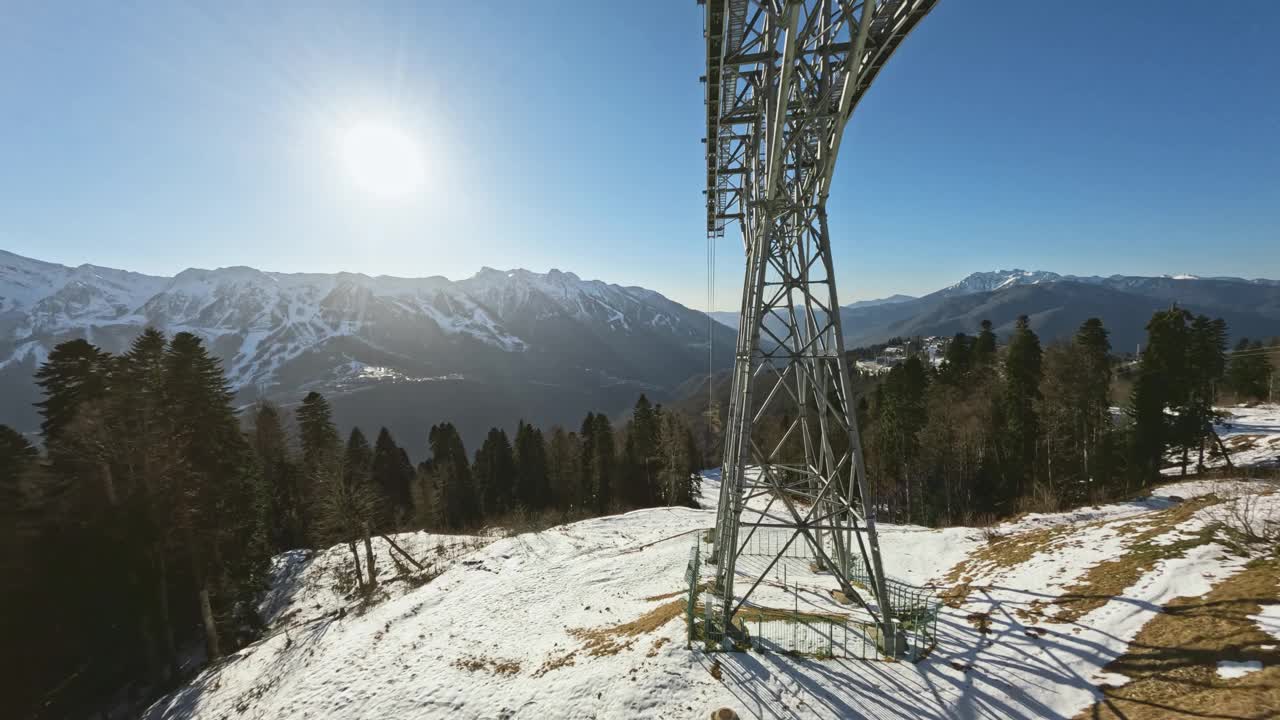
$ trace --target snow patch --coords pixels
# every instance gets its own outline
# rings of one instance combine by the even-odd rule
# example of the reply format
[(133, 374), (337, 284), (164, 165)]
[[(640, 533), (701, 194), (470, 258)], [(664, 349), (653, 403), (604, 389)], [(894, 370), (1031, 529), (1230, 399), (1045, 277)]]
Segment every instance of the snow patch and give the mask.
[(1238, 661), (1222, 660), (1217, 663), (1217, 677), (1225, 679), (1233, 679), (1243, 677), (1253, 672), (1259, 671), (1263, 668), (1261, 661)]

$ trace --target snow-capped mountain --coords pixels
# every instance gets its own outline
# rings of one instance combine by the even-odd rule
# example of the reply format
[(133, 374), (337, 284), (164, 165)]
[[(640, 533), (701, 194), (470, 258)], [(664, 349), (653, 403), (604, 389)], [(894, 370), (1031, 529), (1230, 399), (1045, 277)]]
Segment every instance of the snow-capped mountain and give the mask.
[[(231, 383), (245, 401), (261, 396), (296, 400), (306, 389), (341, 394), (387, 384), (403, 386), (433, 382), (536, 385), (584, 390), (622, 386), (658, 393), (707, 368), (708, 318), (647, 289), (582, 280), (571, 272), (498, 271), (487, 267), (469, 279), (374, 277), (358, 274), (289, 274), (238, 267), (186, 270), (169, 279), (88, 265), (72, 268), (0, 251), (0, 388), (20, 388), (57, 343), (80, 336), (118, 353), (148, 324), (167, 332), (189, 331), (202, 337), (223, 363)], [(34, 417), (28, 408), (3, 404), (0, 422), (28, 426)], [(723, 364), (733, 345), (732, 331), (720, 328), (711, 340)], [(537, 416), (536, 407), (511, 409), (513, 423), (522, 412)], [(28, 399), (31, 391), (4, 394)]]
[(1019, 269), (973, 273), (957, 283), (938, 291), (933, 295), (946, 296), (956, 296), (984, 292), (990, 292), (1020, 285), (1030, 285), (1061, 280), (1062, 276), (1056, 273), (1045, 271), (1030, 271)]

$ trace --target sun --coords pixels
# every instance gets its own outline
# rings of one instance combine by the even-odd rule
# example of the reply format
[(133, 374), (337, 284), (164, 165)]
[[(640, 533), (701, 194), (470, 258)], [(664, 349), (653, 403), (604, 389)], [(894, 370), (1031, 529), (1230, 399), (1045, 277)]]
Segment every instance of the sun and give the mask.
[(343, 160), (354, 184), (371, 195), (392, 200), (405, 198), (421, 188), (425, 178), (425, 167), (422, 149), (412, 136), (395, 126), (373, 122), (364, 122), (350, 126), (343, 132), (341, 140)]

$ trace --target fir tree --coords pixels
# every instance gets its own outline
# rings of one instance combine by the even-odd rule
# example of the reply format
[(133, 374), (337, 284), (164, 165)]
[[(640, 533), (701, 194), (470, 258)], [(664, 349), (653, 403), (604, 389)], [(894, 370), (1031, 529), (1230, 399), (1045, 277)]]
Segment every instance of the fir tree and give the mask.
[(42, 417), (41, 430), (46, 445), (52, 444), (75, 417), (82, 405), (103, 399), (108, 385), (108, 375), (112, 360), (111, 356), (84, 340), (78, 339), (58, 344), (51, 351), (46, 361), (35, 374), (36, 382), (44, 393), (45, 399), (36, 404)]
[(660, 412), (654, 409), (645, 395), (641, 394), (633, 410), (632, 416), (625, 429), (622, 479), (624, 484), (620, 494), (625, 501), (634, 506), (641, 507), (650, 506), (663, 496), (664, 489), (658, 475), (659, 468)]
[(590, 494), (591, 506), (600, 514), (607, 512), (614, 502), (614, 476), (616, 468), (614, 437), (611, 424), (606, 415), (589, 413), (584, 421), (581, 435), (583, 439), (583, 477)]
[(431, 427), (428, 437), (431, 451), (430, 471), (433, 477), (435, 500), (434, 504), (440, 525), (454, 529), (471, 527), (480, 521), (479, 506), (465, 449), (455, 427), (450, 423), (442, 423)]
[(513, 501), (514, 486), (517, 475), (516, 464), (513, 448), (505, 432), (498, 428), (491, 428), (481, 448), (477, 450), (473, 470), (473, 478), (482, 498), (482, 509), (485, 514), (491, 516), (501, 515), (511, 508)]
[(257, 405), (250, 436), (269, 498), (270, 538), (272, 546), (277, 552), (304, 546), (303, 517), (304, 511), (300, 485), (301, 470), (290, 457), (288, 442), (277, 408), (272, 403), (262, 402)]
[(579, 436), (575, 433), (568, 432), (560, 426), (554, 426), (548, 445), (548, 474), (550, 490), (557, 508), (580, 510), (587, 506), (589, 495), (584, 481), (582, 461), (583, 448)]
[(527, 509), (535, 511), (543, 509), (548, 505), (548, 486), (546, 445), (541, 430), (529, 424), (519, 421), (514, 448), (516, 469), (516, 496), (520, 504)]
[(1133, 433), (1131, 441), (1132, 465), (1137, 482), (1142, 486), (1158, 477), (1166, 448), (1178, 439), (1177, 428), (1166, 415), (1166, 409), (1183, 405), (1188, 395), (1186, 387), (1190, 313), (1175, 306), (1169, 310), (1156, 312), (1147, 326), (1147, 343), (1142, 353), (1131, 397), (1130, 413), (1133, 419)]
[(380, 494), (383, 512), (377, 523), (379, 531), (401, 528), (414, 510), (410, 489), (414, 481), (414, 470), (404, 450), (397, 445), (387, 428), (382, 427), (375, 442), (372, 466), (372, 476), (374, 484)]
[(1036, 402), (1040, 396), (1039, 388), (1042, 375), (1042, 352), (1038, 337), (1030, 328), (1028, 316), (1018, 317), (1010, 339), (1004, 362), (1004, 396), (1006, 429), (1005, 476), (1013, 485), (1005, 490), (1012, 492), (1012, 497), (1021, 497), (1029, 490), (1036, 466), (1036, 448), (1039, 430)]
[(317, 484), (321, 476), (328, 476), (331, 468), (321, 468), (322, 463), (332, 463), (338, 454), (339, 436), (331, 417), (330, 405), (322, 395), (316, 392), (309, 392), (295, 411), (300, 441), (302, 482), (300, 490), (302, 526), (303, 535), (309, 544), (317, 545), (319, 531), (313, 516), (322, 490)]
[(974, 341), (972, 349), (973, 367), (989, 367), (995, 362), (997, 349), (997, 339), (990, 320), (985, 319), (981, 321), (980, 330)]

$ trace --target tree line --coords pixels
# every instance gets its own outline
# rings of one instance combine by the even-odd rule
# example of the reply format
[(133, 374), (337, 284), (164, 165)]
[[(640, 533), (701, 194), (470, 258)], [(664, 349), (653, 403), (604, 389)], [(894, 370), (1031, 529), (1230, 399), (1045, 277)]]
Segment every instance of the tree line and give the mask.
[[(859, 401), (858, 409), (869, 476), (882, 514), (895, 521), (935, 525), (972, 523), (1025, 510), (1051, 511), (1136, 492), (1155, 482), (1172, 461), (1183, 475), (1191, 464), (1203, 468), (1210, 457), (1228, 455), (1213, 427), (1220, 418), (1213, 406), (1224, 389), (1240, 400), (1263, 399), (1271, 368), (1266, 353), (1250, 352), (1227, 356), (1227, 323), (1175, 307), (1154, 313), (1146, 328), (1148, 338), (1136, 362), (1126, 365), (1112, 355), (1106, 327), (1097, 317), (1085, 321), (1071, 339), (1042, 346), (1026, 315), (1019, 318), (1006, 344), (1000, 348), (990, 322), (983, 321), (978, 335), (957, 334), (948, 341), (941, 363), (934, 367), (915, 354), (882, 377)], [(1119, 376), (1133, 383), (1127, 398), (1113, 400), (1114, 381)], [(1247, 349), (1262, 347), (1245, 339), (1236, 347)]]
[(495, 426), (470, 457), (454, 424), (437, 423), (421, 441), (428, 457), (417, 466), (384, 426), (371, 444), (360, 427), (341, 438), (327, 399), (312, 391), (290, 414), (265, 401), (239, 414), (222, 368), (197, 335), (146, 330), (121, 355), (112, 355), (82, 339), (56, 345), (38, 371), (41, 450), (11, 428), (0, 426), (0, 523), (6, 606), (0, 614), (8, 647), (37, 649), (13, 669), (15, 691), (5, 702), (18, 716), (49, 717), (83, 714), (111, 705), (139, 709), (148, 698), (193, 673), (192, 655), (213, 659), (244, 646), (262, 632), (256, 605), (269, 580), (270, 557), (284, 550), (341, 546), (350, 557), (351, 586), (367, 594), (379, 586), (372, 538), (411, 529), (450, 532), (578, 518), (659, 504), (696, 506), (701, 452), (685, 419), (641, 396), (620, 429), (605, 414), (589, 413), (576, 431), (554, 426), (547, 432), (521, 420), (512, 438)]

